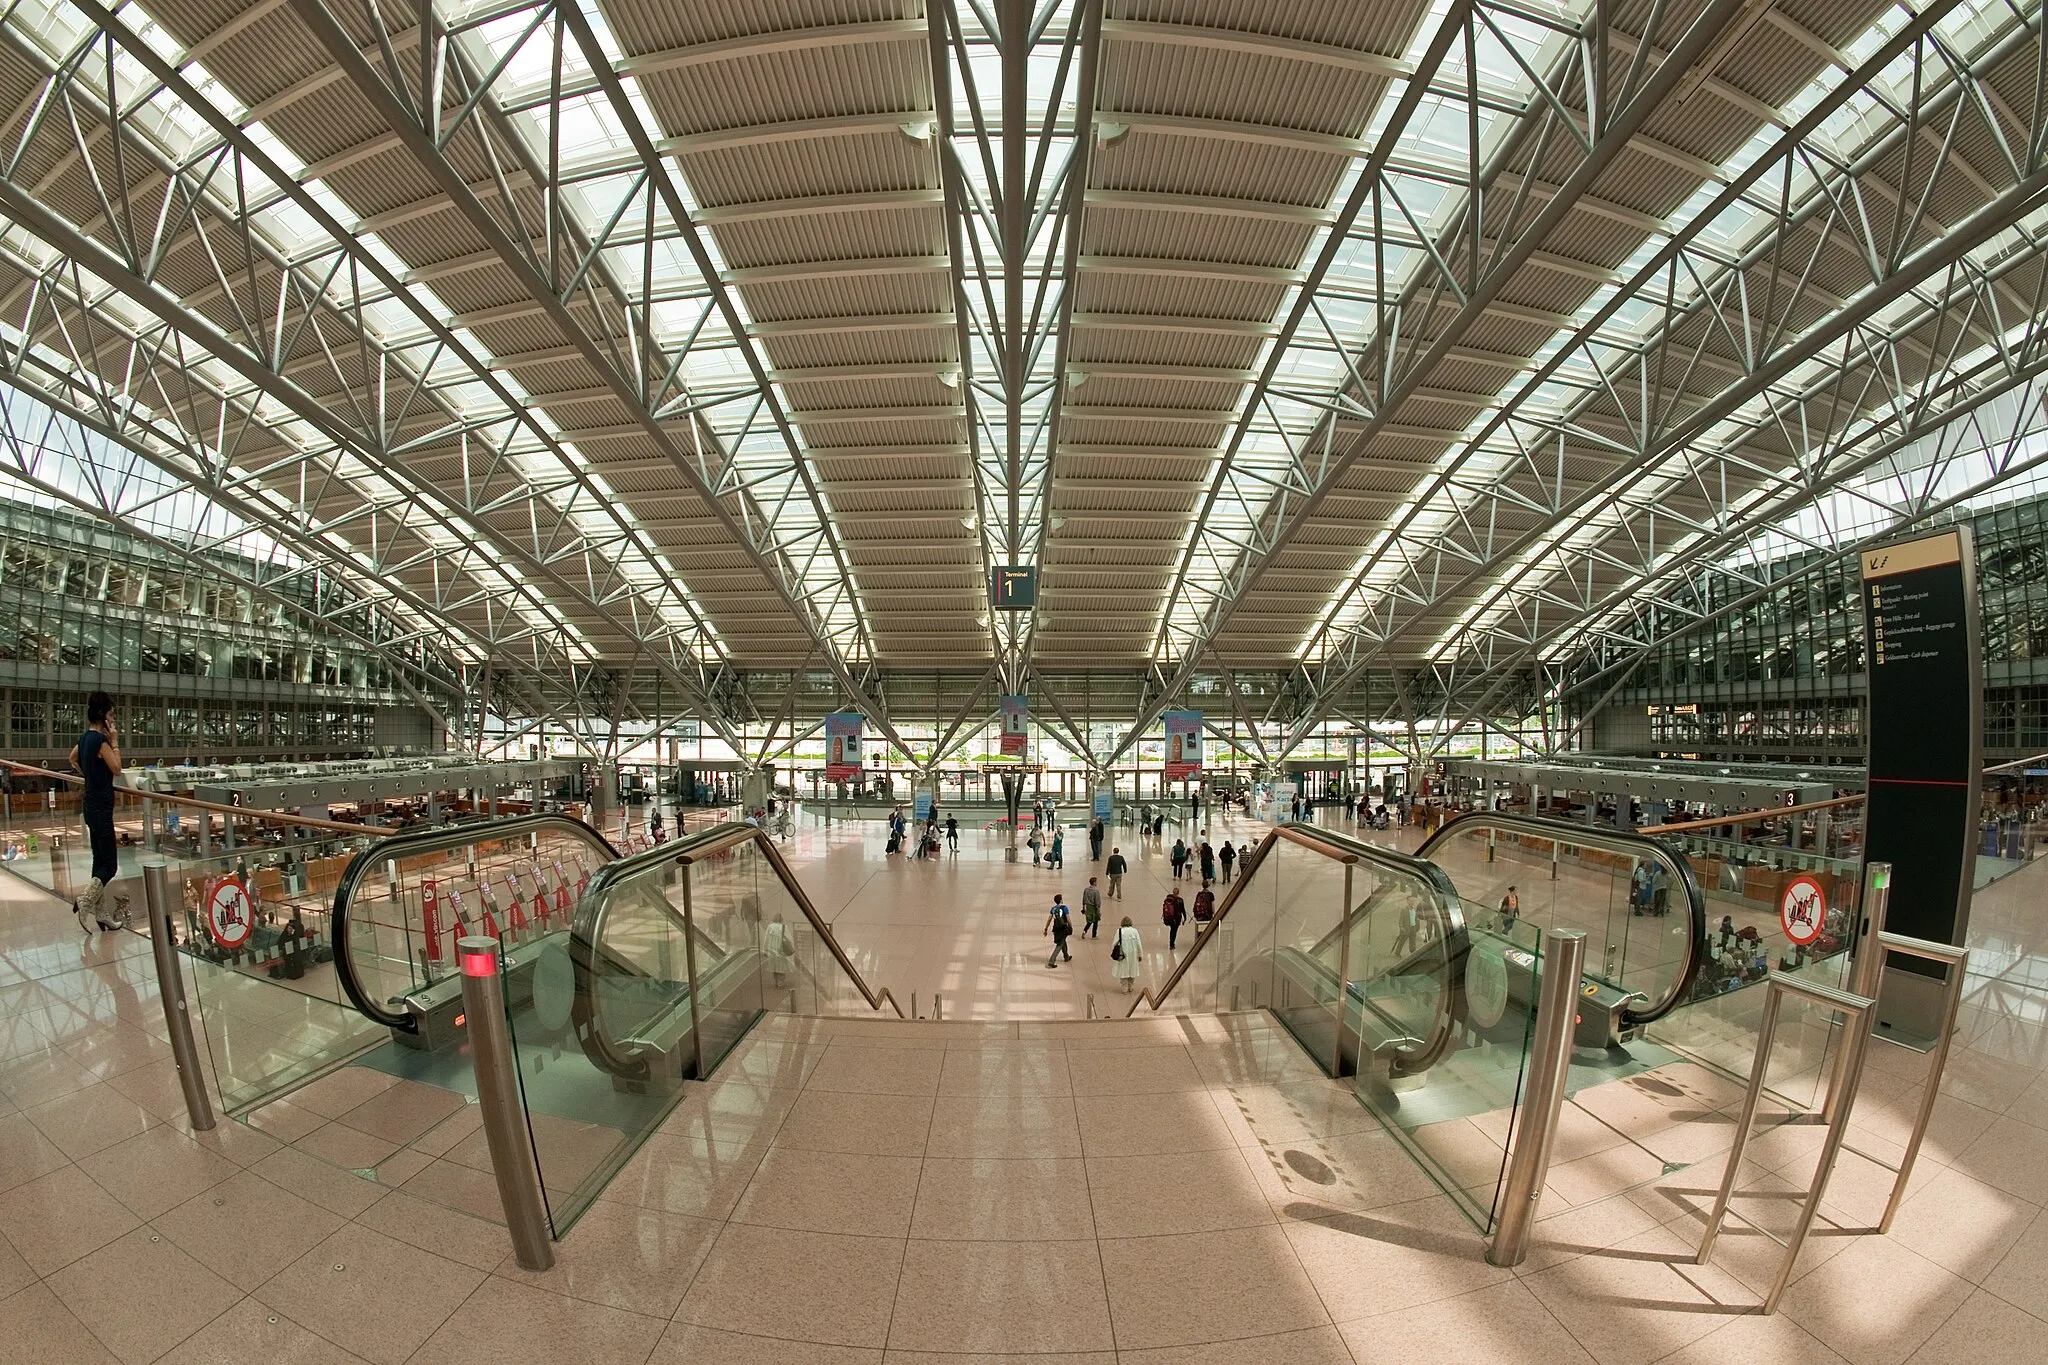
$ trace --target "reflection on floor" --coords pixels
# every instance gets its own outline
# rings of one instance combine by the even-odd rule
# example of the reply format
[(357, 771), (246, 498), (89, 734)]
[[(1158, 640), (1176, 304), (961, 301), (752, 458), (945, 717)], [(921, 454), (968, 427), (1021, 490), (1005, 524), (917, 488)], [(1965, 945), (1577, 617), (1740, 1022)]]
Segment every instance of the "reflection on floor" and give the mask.
[[(1679, 1062), (1579, 1092), (1566, 1122), (1535, 1255), (1516, 1271), (1488, 1267), (1472, 1229), (1353, 1099), (1260, 1016), (991, 1025), (771, 1019), (684, 1101), (562, 1244), (557, 1269), (536, 1277), (512, 1268), (503, 1229), (383, 1179), (363, 1179), (240, 1123), (187, 1132), (145, 944), (115, 935), (85, 944), (51, 901), (0, 881), (0, 1359), (46, 1362), (257, 1361), (926, 1362), (1023, 1352), (1040, 1362), (1649, 1361), (2037, 1361), (2048, 1314), (2048, 956), (2038, 953), (2045, 875), (2031, 867), (1985, 889), (1972, 920), (1977, 972), (1926, 1152), (1891, 1236), (1866, 1236), (1890, 1178), (1867, 1160), (1848, 1157), (1779, 1315), (1754, 1313), (1778, 1248), (1733, 1220), (1708, 1267), (1690, 1261), (1734, 1095), (1725, 1077)], [(1740, 1211), (1781, 1230), (1820, 1143), (1816, 1127), (1788, 1122), (1754, 1141)], [(1887, 1155), (1917, 1101), (1920, 1057), (1878, 1045), (1855, 1116), (1855, 1146)], [(365, 1075), (318, 1096), (316, 1117), (377, 1138), (429, 1119), (404, 1081)], [(446, 1157), (472, 1140), (451, 1124)]]

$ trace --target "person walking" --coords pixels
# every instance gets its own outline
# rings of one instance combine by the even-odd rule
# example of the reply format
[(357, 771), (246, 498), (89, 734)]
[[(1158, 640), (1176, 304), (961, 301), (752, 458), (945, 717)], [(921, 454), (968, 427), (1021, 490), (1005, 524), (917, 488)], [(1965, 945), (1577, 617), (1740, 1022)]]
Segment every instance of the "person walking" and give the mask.
[(1042, 839), (1038, 829), (1035, 825), (1027, 839), (1027, 846), (1031, 849), (1033, 866), (1037, 867), (1042, 865), (1041, 853), (1042, 849)]
[(1497, 928), (1504, 935), (1510, 935), (1519, 919), (1519, 897), (1515, 885), (1510, 885), (1501, 900), (1498, 909)]
[(951, 855), (957, 856), (958, 850), (958, 821), (950, 812), (945, 820), (946, 838)]
[(1216, 880), (1216, 851), (1206, 838), (1199, 843), (1198, 854), (1201, 879), (1205, 884)]
[(1192, 917), (1196, 924), (1196, 931), (1198, 935), (1206, 934), (1214, 920), (1216, 903), (1214, 894), (1205, 880), (1195, 897), (1192, 909)]
[(1128, 869), (1127, 861), (1118, 847), (1113, 847), (1110, 856), (1105, 865), (1105, 870), (1108, 877), (1108, 894), (1111, 899), (1122, 900), (1122, 879)]
[(1064, 836), (1063, 831), (1055, 824), (1052, 837), (1047, 865), (1050, 869), (1057, 871), (1063, 869), (1063, 858)]
[(1129, 917), (1124, 916), (1111, 952), (1113, 975), (1122, 982), (1123, 993), (1130, 993), (1134, 988), (1143, 954), (1141, 937)]
[(118, 872), (118, 845), (114, 828), (114, 778), (124, 770), (111, 695), (97, 690), (88, 695), (86, 731), (82, 732), (69, 755), (71, 765), (83, 778), (82, 811), (92, 854), (90, 879), (74, 903), (76, 919), (88, 937), (97, 930), (117, 930), (127, 926), (126, 897), (117, 895), (110, 906), (107, 893)]
[(1105, 836), (1105, 829), (1103, 821), (1098, 817), (1092, 821), (1089, 829), (1090, 861), (1102, 861), (1102, 848)]
[(1081, 903), (1084, 923), (1081, 931), (1084, 936), (1099, 938), (1099, 923), (1101, 916), (1102, 893), (1097, 884), (1097, 878), (1091, 877), (1082, 894)]
[(1238, 857), (1238, 853), (1227, 839), (1217, 855), (1221, 873), (1221, 882), (1226, 885), (1232, 880), (1233, 867)]
[(1189, 851), (1184, 841), (1178, 838), (1170, 854), (1174, 880), (1181, 879), (1189, 858)]
[(1071, 954), (1067, 945), (1073, 930), (1070, 911), (1060, 894), (1056, 893), (1044, 932), (1051, 937), (1054, 946), (1046, 964), (1048, 969), (1056, 968), (1061, 957), (1071, 962)]
[(1177, 933), (1188, 916), (1185, 904), (1177, 889), (1170, 889), (1162, 903), (1162, 919), (1169, 932), (1169, 950), (1174, 951), (1177, 945)]

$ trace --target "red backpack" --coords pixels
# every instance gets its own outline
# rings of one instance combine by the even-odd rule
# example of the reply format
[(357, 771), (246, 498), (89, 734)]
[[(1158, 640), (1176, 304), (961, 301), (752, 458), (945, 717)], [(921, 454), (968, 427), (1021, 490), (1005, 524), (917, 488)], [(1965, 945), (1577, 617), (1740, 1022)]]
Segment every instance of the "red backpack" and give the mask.
[(1170, 894), (1162, 901), (1162, 921), (1169, 926), (1179, 923), (1185, 914), (1184, 906), (1179, 897)]

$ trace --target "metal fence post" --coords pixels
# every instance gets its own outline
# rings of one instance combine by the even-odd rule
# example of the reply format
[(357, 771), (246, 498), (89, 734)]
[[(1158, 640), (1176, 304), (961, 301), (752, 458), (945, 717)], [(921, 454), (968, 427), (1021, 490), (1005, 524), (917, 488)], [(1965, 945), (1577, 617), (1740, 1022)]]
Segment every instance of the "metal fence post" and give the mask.
[(170, 1046), (193, 1128), (197, 1131), (212, 1130), (217, 1122), (206, 1093), (182, 979), (170, 913), (170, 894), (166, 858), (151, 855), (142, 860), (145, 900), (160, 997), (166, 1020)]
[(1545, 933), (1539, 970), (1538, 1008), (1533, 1024), (1523, 1097), (1514, 1124), (1513, 1146), (1501, 1187), (1500, 1214), (1486, 1258), (1494, 1265), (1508, 1267), (1521, 1264), (1526, 1255), (1551, 1156), (1565, 1093), (1584, 966), (1585, 932), (1553, 929)]
[(501, 1202), (519, 1266), (537, 1271), (550, 1269), (554, 1261), (534, 1148), (519, 1098), (512, 1041), (506, 1010), (499, 944), (495, 938), (478, 935), (459, 938), (457, 947), (462, 977), (462, 992), (482, 1119)]
[[(1891, 864), (1875, 861), (1866, 866), (1863, 893), (1855, 924), (1851, 926), (1851, 961), (1845, 989), (1853, 995), (1875, 1001), (1879, 994), (1887, 952), (1880, 940), (1886, 930)], [(1852, 1021), (1846, 1016), (1837, 1016), (1841, 1031), (1835, 1043), (1836, 1050), (1823, 1118), (1829, 1125), (1836, 1122), (1842, 1097), (1848, 1092), (1848, 1071), (1854, 1051), (1847, 1033)], [(1875, 1026), (1874, 1012), (1865, 1026)]]

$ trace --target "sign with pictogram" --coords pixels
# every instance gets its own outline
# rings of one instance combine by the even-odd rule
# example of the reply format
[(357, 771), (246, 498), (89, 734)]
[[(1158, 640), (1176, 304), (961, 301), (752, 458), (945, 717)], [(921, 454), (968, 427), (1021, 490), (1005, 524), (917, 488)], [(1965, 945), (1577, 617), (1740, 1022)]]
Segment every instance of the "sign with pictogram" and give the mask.
[(233, 952), (247, 945), (252, 935), (255, 921), (255, 905), (250, 893), (238, 877), (230, 876), (213, 880), (206, 886), (205, 907), (205, 922), (209, 935), (220, 949)]
[(1780, 909), (1781, 925), (1786, 936), (1793, 945), (1802, 947), (1812, 944), (1823, 933), (1827, 910), (1826, 893), (1821, 883), (1813, 876), (1804, 874), (1790, 879), (1781, 895)]

